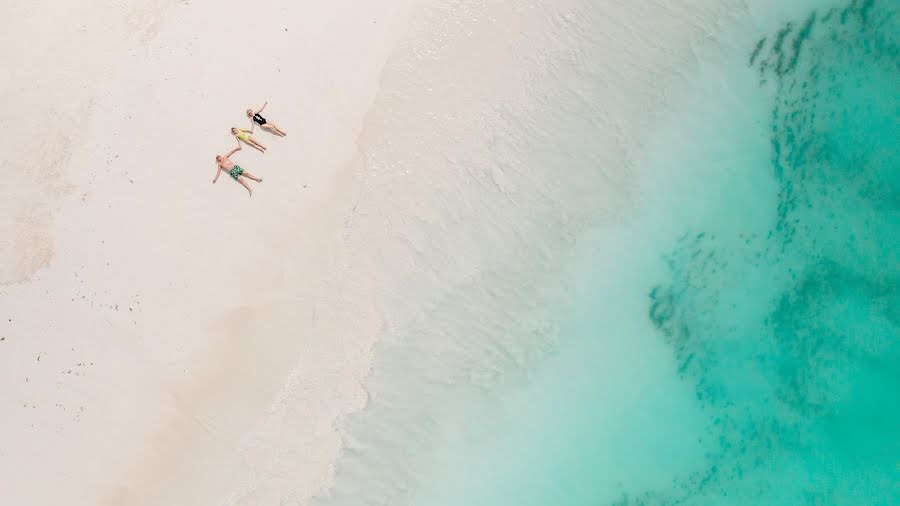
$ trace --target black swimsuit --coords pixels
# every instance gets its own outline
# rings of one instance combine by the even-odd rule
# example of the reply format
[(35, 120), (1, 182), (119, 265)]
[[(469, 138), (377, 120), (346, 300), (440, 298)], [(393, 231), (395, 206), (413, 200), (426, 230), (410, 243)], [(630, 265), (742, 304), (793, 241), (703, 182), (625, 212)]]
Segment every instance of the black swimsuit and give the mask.
[(260, 125), (262, 125), (266, 124), (266, 120), (258, 113), (255, 113), (252, 118), (254, 122), (255, 122)]

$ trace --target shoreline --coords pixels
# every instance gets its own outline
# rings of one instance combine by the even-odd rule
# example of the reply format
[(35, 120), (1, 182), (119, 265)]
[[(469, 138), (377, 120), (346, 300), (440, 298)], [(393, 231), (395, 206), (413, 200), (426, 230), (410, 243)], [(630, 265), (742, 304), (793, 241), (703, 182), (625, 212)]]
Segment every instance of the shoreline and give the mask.
[[(55, 217), (50, 229), (56, 254), (25, 282), (1, 285), (0, 382), (15, 386), (0, 393), (0, 403), (14, 415), (0, 420), (0, 431), (14, 443), (0, 448), (0, 473), (15, 486), (0, 491), (0, 502), (95, 504), (303, 504), (333, 493), (336, 499), (353, 487), (330, 490), (334, 474), (368, 462), (393, 463), (391, 450), (406, 451), (429, 438), (428, 429), (390, 435), (409, 447), (368, 447), (366, 456), (354, 455), (362, 429), (390, 429), (390, 420), (362, 420), (371, 397), (399, 401), (440, 398), (444, 372), (481, 387), (497, 380), (486, 361), (499, 357), (536, 364), (552, 346), (554, 327), (539, 316), (540, 301), (559, 294), (557, 261), (587, 224), (617, 224), (633, 213), (642, 180), (633, 163), (641, 128), (651, 121), (695, 49), (728, 6), (704, 7), (704, 1), (677, 1), (680, 15), (660, 14), (654, 1), (612, 6), (590, 41), (605, 44), (598, 89), (578, 88), (579, 74), (556, 73), (586, 58), (554, 33), (529, 40), (529, 30), (578, 28), (579, 2), (552, 3), (553, 18), (512, 5), (453, 10), (458, 5), (400, 0), (389, 6), (361, 7), (355, 3), (300, 8), (283, 1), (269, 0), (255, 7), (253, 24), (271, 28), (245, 37), (243, 3), (198, 1), (177, 4), (152, 21), (85, 102), (91, 117), (74, 124), (70, 141), (44, 150), (62, 159), (65, 169), (24, 189), (24, 203), (51, 184), (54, 194), (41, 211)], [(584, 111), (599, 102), (606, 106), (591, 119), (607, 127), (598, 139), (574, 139), (594, 146), (587, 157), (568, 162), (604, 167), (601, 181), (561, 172), (552, 178), (520, 163), (533, 159), (550, 162), (561, 149), (547, 133), (584, 127), (566, 122), (560, 96), (543, 92), (557, 77), (574, 84), (566, 91)], [(265, 114), (289, 132), (285, 139), (255, 133), (270, 149), (264, 156), (246, 147), (233, 159), (265, 180), (251, 197), (225, 176), (213, 187), (213, 156), (231, 148), (228, 126), (248, 127), (243, 109), (270, 102)], [(375, 356), (379, 350), (412, 343), (409, 353), (387, 358), (432, 382), (389, 383)], [(544, 349), (519, 345), (520, 332), (549, 338)], [(484, 346), (477, 336), (503, 333), (508, 348)], [(31, 233), (27, 223), (16, 243), (43, 246)], [(492, 315), (506, 315), (514, 327), (489, 322)], [(549, 246), (534, 245), (533, 237), (554, 237)], [(528, 143), (515, 136), (517, 127), (533, 136)], [(544, 121), (528, 123), (526, 113), (539, 112)], [(436, 329), (422, 322), (435, 317), (444, 326)], [(484, 353), (465, 369), (471, 351)], [(520, 301), (519, 292), (532, 293), (534, 300)], [(465, 336), (462, 347), (446, 337)]]
[[(386, 318), (378, 337), (372, 371), (364, 383), (371, 400), (365, 408), (341, 419), (341, 432), (347, 445), (338, 464), (336, 485), (314, 500), (313, 505), (417, 504), (410, 494), (453, 445), (442, 437), (477, 438), (462, 428), (468, 402), (484, 410), (476, 422), (501, 432), (487, 395), (523, 380), (554, 353), (562, 323), (551, 312), (571, 296), (563, 272), (585, 229), (610, 230), (636, 217), (648, 176), (638, 162), (645, 127), (653, 124), (686, 73), (697, 67), (697, 45), (752, 11), (740, 1), (723, 4), (683, 1), (674, 3), (663, 18), (653, 1), (614, 6), (598, 18), (582, 18), (590, 9), (579, 2), (566, 2), (531, 11), (525, 6), (507, 5), (460, 14), (440, 11), (415, 19), (409, 44), (401, 47), (386, 71), (384, 90), (363, 143), (370, 169), (370, 197), (359, 209), (391, 210), (371, 218), (406, 227), (379, 251), (375, 272), (398, 274), (381, 282)], [(437, 39), (423, 42), (415, 34), (440, 33)], [(465, 81), (467, 75), (478, 75), (477, 82)], [(549, 169), (562, 160), (558, 173)], [(569, 43), (577, 35), (584, 44)], [(362, 502), (358, 491), (368, 491)]]
[[(403, 134), (401, 111), (407, 89), (424, 109), (413, 117), (419, 122), (440, 105), (428, 90), (445, 81), (419, 82), (415, 75), (423, 64), (450, 83), (449, 96), (457, 80), (440, 68), (449, 63), (437, 55), (455, 43), (459, 58), (450, 67), (471, 65), (460, 48), (474, 50), (484, 42), (464, 32), (469, 23), (492, 30), (504, 12), (453, 25), (456, 19), (433, 4), (418, 10), (418, 33), (393, 39), (422, 60), (390, 60), (401, 72), (375, 96), (383, 78), (377, 64), (361, 62), (378, 73), (367, 100), (356, 98), (356, 108), (329, 91), (334, 75), (297, 88), (307, 76), (297, 70), (291, 80), (281, 72), (293, 51), (242, 69), (255, 77), (277, 67), (272, 77), (294, 82), (293, 94), (332, 98), (309, 106), (285, 94), (282, 86), (263, 84), (272, 118), (289, 132), (287, 139), (266, 139), (271, 149), (264, 157), (246, 148), (235, 157), (239, 164), (267, 179), (249, 200), (228, 180), (211, 188), (202, 169), (215, 152), (228, 146), (227, 128), (249, 104), (238, 103), (250, 86), (220, 70), (208, 77), (191, 66), (230, 65), (232, 49), (218, 49), (215, 32), (190, 35), (188, 27), (202, 26), (207, 13), (219, 10), (198, 5), (178, 6), (152, 41), (128, 52), (111, 84), (96, 94), (87, 138), (99, 140), (98, 146), (75, 150), (68, 171), (113, 164), (123, 155), (170, 167), (185, 163), (178, 155), (187, 154), (191, 168), (169, 180), (156, 176), (152, 165), (112, 175), (88, 169), (90, 192), (82, 201), (72, 195), (62, 207), (54, 227), (62, 256), (30, 283), (32, 294), (3, 294), (17, 301), (19, 312), (46, 304), (41, 288), (75, 282), (72, 296), (90, 299), (90, 307), (58, 315), (86, 333), (103, 328), (101, 336), (78, 336), (92, 348), (77, 361), (104, 356), (89, 374), (98, 384), (72, 396), (96, 395), (125, 402), (116, 409), (100, 401), (86, 408), (79, 437), (65, 436), (74, 454), (86, 443), (110, 459), (82, 483), (103, 489), (101, 504), (141, 504), (202, 503), (215, 496), (224, 504), (265, 503), (288, 496), (302, 502), (326, 487), (346, 433), (335, 432), (335, 421), (364, 406), (367, 394), (360, 383), (369, 373), (376, 335), (409, 325), (416, 317), (395, 312), (405, 278), (427, 287), (428, 279), (409, 277), (416, 265), (435, 264), (419, 258), (432, 239), (417, 223), (441, 222), (440, 212), (466, 196), (445, 192), (458, 168), (444, 166), (440, 151), (429, 159), (404, 150), (423, 141)], [(474, 282), (490, 260), (462, 236), (455, 249), (475, 256), (472, 264), (445, 264), (458, 278), (450, 286)], [(515, 174), (490, 171), (490, 182), (473, 173), (466, 177), (500, 187), (507, 198), (524, 198), (553, 217), (554, 212), (516, 183)], [(525, 87), (507, 96), (501, 80), (481, 83), (484, 103), (529, 98)], [(322, 75), (347, 59), (308, 48), (301, 55)], [(438, 131), (456, 140), (479, 127), (454, 121), (447, 105)], [(300, 160), (323, 167), (343, 167), (341, 179), (321, 169), (311, 174), (280, 171)], [(76, 225), (94, 222), (117, 234), (89, 242)], [(271, 251), (304, 251), (278, 259), (282, 264), (251, 276), (244, 267), (272, 263)], [(320, 41), (362, 28), (362, 22), (352, 30), (326, 30), (300, 38)], [(192, 107), (205, 120), (200, 129), (177, 121)], [(151, 238), (168, 253), (158, 258), (140, 245), (141, 237)], [(528, 42), (519, 50), (539, 54), (559, 41)], [(331, 134), (342, 132), (345, 148), (323, 151)], [(468, 202), (450, 222), (458, 236), (460, 221), (476, 207)], [(268, 185), (286, 177), (278, 186), (301, 191), (301, 203)], [(97, 428), (121, 427), (115, 438), (102, 444)], [(484, 66), (503, 52), (500, 44), (480, 56)], [(357, 130), (363, 126), (362, 112), (366, 115), (362, 154), (356, 152)], [(630, 114), (626, 100), (609, 116), (622, 120)], [(302, 241), (282, 232), (304, 217), (299, 231)], [(344, 93), (352, 95), (358, 75), (348, 75)], [(128, 315), (108, 309), (129, 301)], [(110, 482), (107, 469), (126, 469)], [(104, 379), (122, 384), (116, 390), (103, 386)], [(618, 55), (615, 65), (625, 65), (629, 55)], [(180, 140), (201, 138), (201, 148)], [(386, 43), (376, 62), (388, 60)], [(171, 300), (172, 296), (200, 302), (186, 304)], [(443, 11), (442, 29), (431, 25)], [(333, 12), (332, 24), (348, 19)], [(495, 223), (476, 232), (490, 235)], [(507, 25), (504, 36), (513, 37), (515, 30)], [(190, 271), (189, 280), (171, 274)], [(356, 43), (371, 42), (357, 32)], [(293, 126), (281, 118), (301, 118)], [(607, 161), (628, 152), (625, 146)], [(164, 151), (154, 149), (174, 139)], [(582, 188), (575, 201), (588, 195)]]

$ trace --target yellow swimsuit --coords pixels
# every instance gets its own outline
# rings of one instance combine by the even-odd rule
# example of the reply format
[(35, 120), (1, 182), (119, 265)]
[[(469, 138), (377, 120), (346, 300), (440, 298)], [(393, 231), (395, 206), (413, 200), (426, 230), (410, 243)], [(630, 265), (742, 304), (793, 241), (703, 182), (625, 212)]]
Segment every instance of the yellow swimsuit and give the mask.
[(238, 139), (242, 141), (247, 142), (249, 138), (249, 134), (245, 132), (241, 131), (238, 131), (235, 135)]

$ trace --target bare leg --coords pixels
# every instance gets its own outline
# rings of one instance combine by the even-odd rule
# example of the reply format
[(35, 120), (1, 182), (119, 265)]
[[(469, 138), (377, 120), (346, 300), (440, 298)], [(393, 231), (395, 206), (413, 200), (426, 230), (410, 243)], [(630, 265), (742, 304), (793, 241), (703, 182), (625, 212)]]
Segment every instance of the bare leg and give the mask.
[(247, 189), (251, 197), (252, 197), (252, 190), (242, 175), (238, 177), (238, 182)]
[(287, 134), (276, 125), (275, 124), (271, 124), (271, 125), (277, 132), (279, 134), (282, 136), (286, 136)]
[(253, 138), (251, 137), (250, 136), (249, 140), (252, 144), (255, 147), (260, 150), (264, 152), (267, 148), (261, 144)]
[(256, 149), (262, 151), (261, 149), (248, 139), (249, 140), (243, 141), (242, 142), (246, 145), (247, 145)]
[(243, 142), (249, 146), (262, 152), (264, 152), (264, 149), (259, 146), (254, 142), (253, 143), (252, 139), (248, 139), (248, 140)]
[(262, 178), (260, 178), (245, 170), (241, 175), (245, 176), (250, 179), (258, 182), (262, 182)]
[(275, 125), (271, 123), (267, 123), (261, 127), (265, 129), (271, 133), (281, 136), (285, 136), (284, 132), (283, 132)]
[(262, 127), (264, 128), (268, 131), (273, 133), (273, 134), (282, 136), (283, 137), (287, 134), (282, 131), (276, 124), (272, 123), (267, 123)]

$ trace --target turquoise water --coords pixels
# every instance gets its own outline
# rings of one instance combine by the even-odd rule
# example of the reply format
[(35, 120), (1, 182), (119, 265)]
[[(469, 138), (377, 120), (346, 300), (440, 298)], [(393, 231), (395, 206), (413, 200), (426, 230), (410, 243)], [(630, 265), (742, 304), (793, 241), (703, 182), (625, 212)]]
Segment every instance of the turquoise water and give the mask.
[[(611, 225), (581, 230), (571, 243), (552, 327), (535, 347), (489, 346), (459, 338), (459, 347), (478, 347), (477, 365), (435, 387), (421, 386), (423, 405), (387, 389), (390, 376), (428, 353), (403, 341), (379, 350), (370, 406), (349, 424), (348, 446), (331, 496), (322, 504), (509, 505), (817, 504), (883, 505), (900, 503), (900, 139), (900, 3), (855, 1), (800, 9), (777, 23), (749, 23), (750, 37), (709, 51), (712, 56), (692, 68), (665, 114), (654, 119), (635, 163), (643, 168), (636, 213)], [(492, 306), (470, 315), (476, 321), (515, 314)], [(487, 333), (523, 327), (522, 321), (484, 324)], [(557, 143), (591, 142), (588, 133), (573, 138), (569, 133)], [(447, 324), (423, 318), (412, 330)], [(592, 126), (569, 118), (584, 133)], [(422, 384), (439, 382), (422, 372)], [(442, 339), (458, 338), (449, 330)]]
[(702, 469), (678, 480), (676, 489), (634, 496), (667, 502), (734, 504), (749, 502), (775, 504), (895, 504), (900, 498), (900, 396), (900, 291), (900, 85), (900, 49), (898, 43), (900, 4), (868, 2), (814, 12), (760, 41), (749, 61), (764, 89), (771, 90), (768, 163), (747, 169), (770, 170), (777, 185), (777, 209), (764, 230), (745, 228), (711, 233), (691, 229), (667, 256), (672, 278), (651, 290), (649, 316), (675, 354), (680, 377), (693, 387), (699, 404), (713, 421), (705, 428), (714, 441)]

